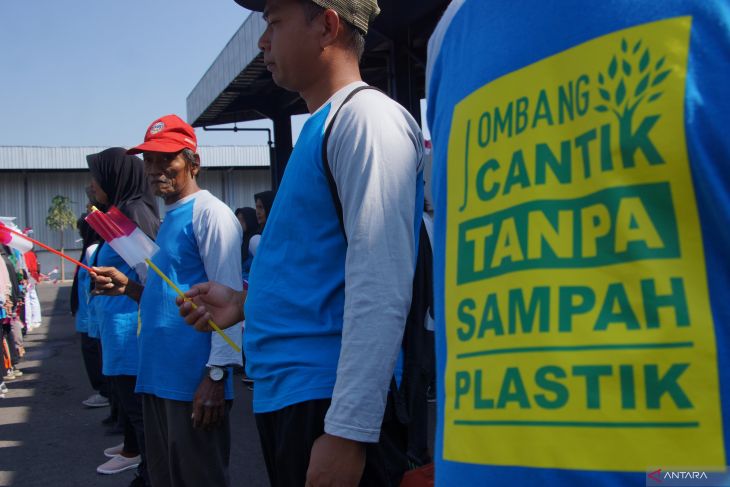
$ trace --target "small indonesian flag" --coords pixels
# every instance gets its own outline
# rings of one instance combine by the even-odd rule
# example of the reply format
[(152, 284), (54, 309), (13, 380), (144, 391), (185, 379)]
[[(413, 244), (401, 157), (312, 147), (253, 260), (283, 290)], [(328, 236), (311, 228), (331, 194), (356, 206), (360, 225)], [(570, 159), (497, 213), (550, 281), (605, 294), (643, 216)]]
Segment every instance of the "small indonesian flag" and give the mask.
[(128, 218), (115, 207), (111, 207), (106, 214), (98, 210), (92, 211), (85, 219), (90, 225), (119, 255), (126, 263), (136, 271), (143, 284), (146, 280), (147, 267), (144, 259), (151, 259), (160, 248)]
[(15, 218), (13, 217), (0, 217), (0, 244), (5, 245), (18, 251), (23, 254), (31, 250), (34, 245), (29, 241), (8, 231), (9, 228), (17, 232), (22, 231), (12, 222)]

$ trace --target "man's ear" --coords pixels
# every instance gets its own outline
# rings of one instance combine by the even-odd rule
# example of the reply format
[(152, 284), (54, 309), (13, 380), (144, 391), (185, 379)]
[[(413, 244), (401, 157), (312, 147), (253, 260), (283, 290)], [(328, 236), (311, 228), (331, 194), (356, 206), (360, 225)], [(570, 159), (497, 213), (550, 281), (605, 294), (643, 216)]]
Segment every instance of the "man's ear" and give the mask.
[(191, 172), (193, 176), (193, 177), (197, 177), (200, 171), (201, 162), (200, 161), (200, 157), (197, 151), (194, 155), (194, 162), (191, 168)]
[(320, 16), (322, 28), (322, 34), (320, 40), (320, 47), (323, 49), (332, 45), (336, 42), (338, 34), (342, 27), (341, 22), (342, 22), (337, 13), (332, 9), (326, 9), (322, 15)]

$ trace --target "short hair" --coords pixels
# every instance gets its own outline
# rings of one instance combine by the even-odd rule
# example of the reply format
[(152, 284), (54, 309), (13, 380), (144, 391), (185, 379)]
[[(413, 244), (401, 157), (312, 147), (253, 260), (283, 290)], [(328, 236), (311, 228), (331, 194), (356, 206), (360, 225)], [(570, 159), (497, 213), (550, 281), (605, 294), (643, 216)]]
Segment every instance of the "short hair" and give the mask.
[[(196, 162), (195, 156), (196, 154), (192, 149), (186, 148), (181, 151), (184, 160), (187, 166), (193, 167), (197, 164), (200, 166), (199, 162)], [(193, 177), (197, 178), (200, 173), (199, 172)]]
[(186, 148), (182, 150), (183, 159), (184, 158), (186, 163), (193, 165), (196, 163), (195, 158), (195, 153), (192, 149)]
[[(344, 28), (346, 47), (356, 55), (358, 62), (361, 60), (365, 49), (365, 35), (356, 27), (341, 17), (339, 17)], [(315, 18), (323, 13), (326, 9), (315, 3), (311, 0), (300, 0), (300, 4), (304, 10), (306, 22), (311, 23)]]

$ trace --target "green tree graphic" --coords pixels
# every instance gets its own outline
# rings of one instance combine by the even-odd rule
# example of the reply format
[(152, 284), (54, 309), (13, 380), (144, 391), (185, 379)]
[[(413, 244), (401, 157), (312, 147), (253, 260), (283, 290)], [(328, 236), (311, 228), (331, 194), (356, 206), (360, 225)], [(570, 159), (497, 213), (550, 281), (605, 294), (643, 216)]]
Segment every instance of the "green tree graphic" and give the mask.
[[(659, 99), (663, 93), (660, 86), (671, 73), (671, 68), (664, 69), (665, 59), (664, 55), (651, 65), (653, 60), (649, 47), (642, 49), (642, 39), (638, 40), (630, 50), (626, 39), (621, 39), (621, 53), (613, 55), (605, 72), (598, 72), (598, 92), (602, 101), (593, 108), (598, 112), (614, 112), (619, 122), (619, 141), (625, 166), (630, 167), (634, 166), (635, 147), (631, 147), (631, 141), (635, 136), (633, 129), (633, 118), (638, 107), (645, 101), (648, 105)], [(651, 164), (664, 162), (658, 152), (642, 147)], [(647, 131), (659, 120), (659, 115), (654, 115), (644, 119), (639, 129)]]

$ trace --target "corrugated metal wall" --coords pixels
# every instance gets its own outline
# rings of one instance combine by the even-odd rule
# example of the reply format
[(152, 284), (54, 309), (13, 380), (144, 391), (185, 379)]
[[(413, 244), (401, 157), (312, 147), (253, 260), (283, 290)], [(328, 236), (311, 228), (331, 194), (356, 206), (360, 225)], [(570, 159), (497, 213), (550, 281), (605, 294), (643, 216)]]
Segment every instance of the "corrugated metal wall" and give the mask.
[[(60, 246), (59, 233), (51, 230), (46, 226), (45, 221), (52, 198), (56, 195), (68, 196), (72, 200), (71, 209), (77, 217), (84, 211), (86, 199), (85, 186), (88, 182), (88, 176), (83, 173), (58, 172), (54, 173), (28, 173), (27, 176), (21, 173), (0, 172), (0, 215), (17, 217), (16, 224), (22, 228), (30, 225), (34, 230), (32, 237), (55, 248)], [(59, 259), (49, 253), (36, 248), (43, 273), (59, 266)], [(81, 248), (76, 242), (77, 234), (76, 230), (67, 230), (63, 232), (64, 249)], [(67, 279), (73, 271), (73, 265), (67, 264), (65, 268)], [(76, 258), (78, 251), (71, 250), (70, 254)]]
[(199, 176), (199, 185), (203, 188), (208, 190), (234, 210), (239, 207), (249, 206), (254, 208), (253, 194), (269, 189), (271, 185), (269, 170), (243, 170), (239, 169), (219, 170), (204, 169)]
[[(80, 215), (84, 210), (87, 199), (84, 188), (88, 181), (88, 176), (83, 173), (62, 173), (29, 173), (25, 175), (21, 173), (0, 173), (0, 214), (17, 217), (16, 223), (21, 227), (28, 226), (33, 227), (34, 231), (33, 237), (52, 246), (59, 246), (59, 234), (50, 230), (45, 223), (52, 198), (56, 195), (68, 196), (72, 202), (71, 208), (75, 215)], [(64, 241), (66, 246), (72, 248), (76, 235), (75, 230), (66, 230), (64, 234)], [(25, 190), (27, 184), (27, 196)]]
[[(43, 147), (21, 146), (0, 146), (0, 170), (38, 170), (42, 171), (61, 170), (88, 170), (86, 155), (103, 151), (107, 147)], [(244, 146), (198, 146), (202, 167), (268, 167), (270, 163), (269, 147), (265, 145), (248, 145)]]
[[(89, 172), (36, 172), (30, 173), (4, 172), (0, 171), (0, 216), (15, 216), (17, 225), (21, 227), (29, 226), (34, 228), (34, 238), (53, 247), (59, 247), (59, 234), (50, 230), (44, 223), (53, 197), (57, 195), (68, 196), (72, 202), (72, 209), (75, 215), (80, 216), (85, 210), (86, 198), (85, 187), (89, 181)], [(199, 185), (219, 198), (233, 209), (243, 206), (254, 206), (253, 194), (270, 188), (270, 173), (268, 169), (243, 169), (237, 168), (228, 170), (204, 169), (199, 178)], [(80, 242), (76, 242), (78, 235), (75, 230), (65, 230), (63, 236), (65, 249), (81, 249)], [(58, 265), (57, 259), (44, 252), (39, 252), (39, 257), (45, 272)], [(72, 272), (72, 265), (67, 265), (66, 273)], [(79, 253), (73, 250), (72, 257)], [(158, 200), (162, 211), (162, 200)]]
[(0, 170), (44, 170), (87, 169), (86, 156), (90, 154), (97, 153), (107, 148), (98, 146), (80, 147), (47, 147), (25, 146), (0, 146)]

